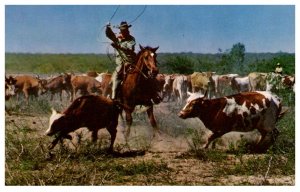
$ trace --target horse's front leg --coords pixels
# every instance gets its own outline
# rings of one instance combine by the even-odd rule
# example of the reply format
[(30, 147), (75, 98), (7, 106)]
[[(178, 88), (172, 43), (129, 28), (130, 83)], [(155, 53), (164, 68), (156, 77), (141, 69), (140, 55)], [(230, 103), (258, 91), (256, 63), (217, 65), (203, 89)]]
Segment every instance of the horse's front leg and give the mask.
[(147, 110), (147, 114), (152, 127), (153, 127), (153, 137), (160, 136), (161, 133), (157, 125), (156, 119), (155, 119), (153, 111), (153, 106), (150, 106)]

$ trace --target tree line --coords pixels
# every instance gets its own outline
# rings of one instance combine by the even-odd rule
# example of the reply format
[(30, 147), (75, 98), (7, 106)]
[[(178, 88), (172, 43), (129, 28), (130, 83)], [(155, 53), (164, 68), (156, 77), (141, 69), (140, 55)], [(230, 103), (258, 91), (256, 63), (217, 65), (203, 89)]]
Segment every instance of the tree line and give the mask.
[[(158, 65), (161, 73), (173, 73), (190, 74), (196, 71), (213, 71), (219, 74), (236, 73), (244, 75), (254, 71), (261, 72), (273, 72), (277, 63), (281, 63), (284, 74), (295, 75), (295, 54), (279, 52), (277, 53), (247, 53), (245, 46), (241, 42), (233, 45), (231, 49), (223, 51), (220, 48), (218, 53), (214, 54), (206, 54), (186, 52), (182, 53), (158, 53)], [(6, 73), (23, 73), (30, 72), (40, 74), (50, 74), (68, 72), (83, 73), (89, 71), (106, 72), (112, 72), (115, 67), (114, 59), (112, 55), (102, 54), (58, 54), (6, 53), (5, 56), (5, 69)]]

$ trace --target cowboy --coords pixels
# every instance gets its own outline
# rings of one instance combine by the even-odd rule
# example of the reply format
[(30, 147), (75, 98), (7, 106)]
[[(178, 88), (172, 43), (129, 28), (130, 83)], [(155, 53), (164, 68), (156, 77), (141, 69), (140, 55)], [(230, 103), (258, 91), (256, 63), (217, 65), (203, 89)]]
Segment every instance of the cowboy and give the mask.
[(127, 65), (131, 65), (135, 63), (135, 61), (136, 55), (134, 51), (136, 42), (134, 37), (130, 35), (129, 29), (132, 25), (128, 25), (126, 21), (122, 21), (118, 27), (117, 27), (120, 31), (120, 32), (116, 37), (115, 33), (112, 30), (110, 24), (106, 25), (106, 35), (109, 39), (113, 41), (114, 42), (110, 45), (115, 48), (116, 54), (115, 63), (116, 61), (117, 66), (115, 70), (112, 75), (112, 99), (116, 99), (118, 90), (121, 82), (122, 82), (123, 78), (123, 71)]
[(283, 75), (282, 74), (283, 70), (281, 64), (279, 63), (278, 62), (275, 70), (275, 73)]

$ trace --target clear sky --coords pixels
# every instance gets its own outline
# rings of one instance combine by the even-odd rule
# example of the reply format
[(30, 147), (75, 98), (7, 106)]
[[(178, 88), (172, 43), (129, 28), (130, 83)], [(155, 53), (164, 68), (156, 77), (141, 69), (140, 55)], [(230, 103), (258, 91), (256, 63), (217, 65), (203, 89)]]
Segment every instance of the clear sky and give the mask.
[(295, 5), (289, 5), (146, 5), (121, 5), (79, 5), (5, 5), (5, 52), (58, 53), (106, 53), (109, 46), (109, 41), (105, 36), (103, 27), (109, 20), (113, 25), (117, 25), (122, 21), (132, 22), (131, 33), (136, 39), (137, 44), (153, 46), (159, 46), (160, 52), (184, 52), (207, 53), (217, 53), (219, 48), (224, 51), (231, 48), (233, 44), (240, 42), (244, 44), (247, 52), (276, 52), (280, 51), (294, 53), (295, 49)]

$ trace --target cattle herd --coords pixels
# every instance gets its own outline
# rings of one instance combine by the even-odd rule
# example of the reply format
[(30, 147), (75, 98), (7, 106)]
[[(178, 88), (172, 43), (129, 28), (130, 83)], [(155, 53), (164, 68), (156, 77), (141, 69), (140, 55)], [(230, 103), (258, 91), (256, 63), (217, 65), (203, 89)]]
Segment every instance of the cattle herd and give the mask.
[[(174, 102), (178, 105), (186, 104), (179, 113), (179, 117), (184, 119), (197, 116), (212, 133), (205, 146), (206, 148), (215, 139), (231, 131), (240, 131), (244, 132), (256, 129), (261, 133), (261, 139), (258, 144), (258, 150), (265, 151), (274, 141), (278, 132), (275, 126), (276, 122), (284, 113), (282, 109), (281, 99), (272, 93), (276, 90), (281, 89), (289, 89), (294, 92), (295, 77), (293, 76), (270, 73), (253, 72), (243, 77), (236, 74), (231, 74), (219, 75), (213, 72), (195, 72), (189, 75), (177, 74), (158, 74), (156, 77), (157, 82), (163, 102)], [(93, 140), (96, 140), (97, 132), (100, 128), (107, 128), (111, 136), (111, 144), (109, 149), (113, 151), (113, 144), (116, 134), (118, 115), (124, 105), (114, 102), (110, 99), (111, 93), (111, 73), (105, 73), (89, 72), (85, 74), (64, 73), (56, 76), (44, 78), (38, 76), (26, 75), (7, 75), (5, 78), (5, 101), (14, 96), (18, 101), (21, 94), (29, 106), (30, 104), (30, 97), (37, 97), (42, 94), (49, 93), (51, 101), (57, 93), (61, 101), (63, 92), (64, 92), (70, 102), (70, 106), (62, 114), (54, 111), (50, 118), (49, 124), (49, 128), (46, 133), (49, 135), (59, 133), (59, 137), (54, 140), (50, 148), (53, 148), (59, 139), (69, 138), (68, 133), (73, 131), (81, 127), (88, 127), (93, 133)]]

